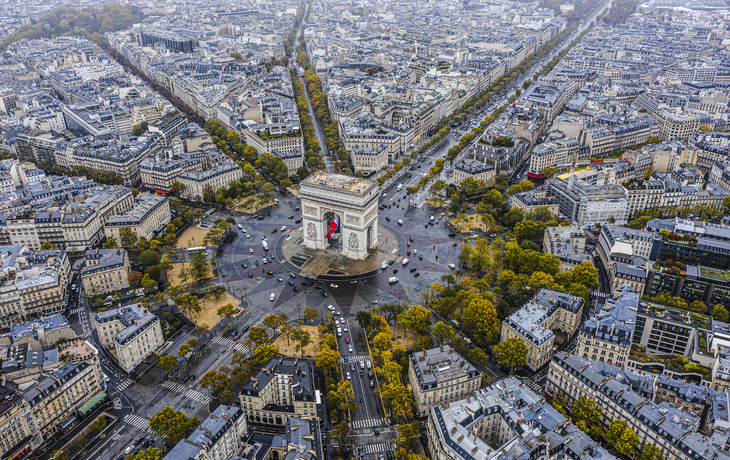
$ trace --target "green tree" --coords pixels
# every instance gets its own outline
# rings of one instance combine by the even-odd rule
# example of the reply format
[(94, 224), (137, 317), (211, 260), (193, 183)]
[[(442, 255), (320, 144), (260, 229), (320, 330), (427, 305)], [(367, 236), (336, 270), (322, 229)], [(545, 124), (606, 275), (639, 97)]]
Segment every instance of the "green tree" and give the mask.
[(354, 390), (350, 382), (346, 381), (342, 381), (337, 385), (338, 409), (345, 411), (357, 411), (359, 408), (355, 402)]
[(82, 450), (86, 447), (87, 443), (87, 439), (83, 436), (78, 438), (77, 439), (74, 445), (77, 450)]
[(626, 429), (626, 422), (618, 419), (614, 419), (609, 425), (605, 433), (604, 438), (608, 445), (615, 445), (620, 439)]
[(444, 344), (450, 344), (453, 340), (456, 334), (454, 328), (449, 325), (440, 321), (433, 325), (433, 334), (435, 338), (439, 343)]
[(43, 243), (41, 247), (41, 250), (55, 250), (56, 248), (54, 245), (47, 241)]
[(488, 300), (480, 298), (473, 298), (463, 310), (462, 319), (462, 324), (480, 344), (485, 345), (493, 340), (498, 324), (497, 312), (492, 303)]
[(336, 368), (339, 364), (340, 354), (336, 351), (332, 349), (325, 347), (316, 355), (315, 360), (315, 366), (321, 369), (326, 372), (328, 372)]
[(485, 353), (479, 348), (473, 348), (468, 351), (466, 355), (466, 359), (475, 366), (483, 365), (487, 362), (487, 357)]
[(254, 326), (249, 329), (248, 339), (257, 347), (269, 341), (269, 336), (267, 333), (265, 328)]
[(710, 314), (715, 320), (722, 322), (727, 322), (730, 316), (729, 312), (723, 305), (717, 304), (711, 309)]
[(572, 270), (573, 277), (572, 282), (582, 285), (590, 289), (595, 289), (599, 286), (598, 277), (598, 271), (592, 263), (587, 261), (579, 264)]
[(110, 236), (108, 236), (105, 241), (103, 245), (104, 249), (113, 249), (118, 248), (117, 242), (115, 238)]
[(131, 286), (138, 286), (141, 282), (143, 275), (141, 272), (137, 271), (131, 271), (128, 276), (128, 281)]
[(372, 314), (366, 310), (362, 310), (357, 313), (355, 318), (361, 328), (365, 330), (369, 329), (372, 318)]
[(140, 264), (147, 266), (157, 265), (160, 261), (159, 253), (157, 251), (150, 249), (143, 251), (140, 255)]
[(148, 449), (140, 451), (136, 455), (127, 457), (127, 460), (162, 460), (164, 457), (164, 452), (154, 447), (149, 447)]
[(664, 460), (663, 454), (659, 448), (647, 443), (645, 443), (640, 446), (639, 453), (635, 458), (635, 460)]
[(628, 429), (623, 432), (621, 438), (613, 445), (618, 453), (624, 456), (630, 456), (634, 454), (639, 442), (638, 435), (633, 431)]
[(190, 266), (190, 270), (193, 277), (196, 282), (200, 282), (208, 276), (209, 268), (209, 262), (206, 253), (203, 251), (194, 251), (190, 256), (191, 263)]
[(267, 363), (278, 354), (278, 348), (271, 344), (262, 344), (254, 350), (254, 362), (257, 367), (262, 366)]
[(312, 343), (311, 335), (308, 331), (301, 327), (298, 327), (293, 330), (291, 334), (292, 338), (296, 344), (295, 350), (299, 352), (300, 350), (302, 357), (307, 346)]
[(149, 274), (145, 274), (142, 278), (141, 280), (141, 284), (144, 290), (148, 292), (152, 290), (157, 287), (157, 281), (150, 278)]
[(98, 433), (104, 430), (104, 429), (107, 425), (107, 420), (105, 416), (101, 415), (100, 415), (89, 426), (90, 429)]
[(236, 310), (232, 303), (228, 303), (228, 304), (222, 306), (218, 308), (217, 313), (218, 317), (229, 319), (235, 316)]
[(345, 420), (339, 424), (333, 426), (331, 433), (333, 439), (337, 441), (339, 450), (341, 454), (348, 451), (351, 444), (350, 439), (350, 428), (347, 422)]
[(228, 384), (228, 376), (223, 372), (219, 372), (215, 370), (209, 370), (200, 380), (201, 387), (209, 390), (215, 398), (219, 398), (221, 394), (226, 388)]
[(49, 460), (68, 460), (70, 454), (69, 453), (66, 449), (61, 448), (54, 451), (49, 458), (51, 459)]
[(373, 340), (373, 349), (381, 353), (391, 348), (391, 339), (389, 334), (383, 332), (376, 335)]
[[(126, 248), (130, 248), (136, 244), (138, 240), (137, 235), (132, 231), (130, 227), (123, 227), (119, 229), (120, 242), (122, 246)], [(157, 261), (156, 263), (149, 265), (156, 265)]]
[(398, 318), (399, 323), (404, 327), (404, 333), (408, 328), (418, 332), (428, 328), (431, 324), (431, 312), (422, 306), (420, 305), (413, 305), (405, 312), (401, 314)]
[(399, 421), (403, 421), (413, 416), (413, 405), (414, 399), (412, 391), (404, 386), (399, 382), (392, 382), (384, 387), (383, 388), (381, 394), (389, 403), (393, 417)]
[(304, 308), (303, 316), (306, 323), (310, 323), (319, 316), (319, 311), (316, 309), (308, 306)]
[(136, 136), (141, 136), (145, 132), (141, 125), (139, 124), (135, 124), (132, 128), (132, 134)]
[(177, 357), (170, 354), (168, 354), (160, 358), (159, 363), (159, 367), (166, 372), (170, 372), (177, 367)]
[(514, 338), (510, 338), (500, 342), (494, 348), (494, 353), (502, 364), (512, 369), (522, 367), (526, 364), (526, 358), (528, 351), (527, 347), (521, 339)]
[(181, 411), (175, 411), (171, 406), (166, 406), (149, 419), (151, 431), (165, 440), (165, 444), (169, 447), (173, 446), (193, 432), (200, 424), (197, 417), (189, 418)]

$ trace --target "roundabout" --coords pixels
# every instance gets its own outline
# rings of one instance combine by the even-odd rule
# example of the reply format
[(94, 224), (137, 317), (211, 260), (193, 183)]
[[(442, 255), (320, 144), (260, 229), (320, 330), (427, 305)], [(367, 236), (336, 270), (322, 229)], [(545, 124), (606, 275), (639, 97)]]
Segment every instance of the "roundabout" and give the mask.
[[(405, 205), (405, 192), (396, 192), (394, 187), (392, 191), (386, 189), (387, 197), (377, 196), (377, 244), (361, 258), (346, 257), (342, 251), (343, 237), (333, 238), (325, 249), (314, 249), (303, 245), (305, 224), (292, 224), (303, 217), (299, 209), (303, 209), (300, 200), (293, 196), (279, 197), (280, 204), (263, 221), (252, 218), (236, 219), (246, 232), (238, 231), (235, 240), (220, 249), (218, 267), (221, 277), (225, 279), (229, 291), (240, 299), (245, 295), (251, 305), (248, 314), (254, 319), (262, 318), (272, 312), (285, 313), (291, 318), (298, 318), (305, 307), (317, 308), (324, 314), (330, 305), (347, 315), (379, 304), (405, 302), (410, 305), (422, 303), (421, 295), (432, 282), (441, 282), (442, 275), (452, 272), (448, 264), (457, 264), (461, 246), (461, 240), (447, 236), (450, 232), (443, 223), (429, 222), (432, 214), (418, 208), (404, 209), (400, 204)], [(263, 250), (262, 237), (267, 241), (268, 251)], [(400, 220), (402, 225), (394, 224)]]

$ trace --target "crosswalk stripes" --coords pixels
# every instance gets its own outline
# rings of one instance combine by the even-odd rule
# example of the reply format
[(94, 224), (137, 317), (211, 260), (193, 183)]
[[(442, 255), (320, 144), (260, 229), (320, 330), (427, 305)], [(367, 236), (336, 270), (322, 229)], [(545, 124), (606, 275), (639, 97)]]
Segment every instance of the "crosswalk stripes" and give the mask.
[(115, 398), (113, 401), (114, 409), (119, 410), (123, 409), (122, 408), (122, 405), (121, 398)]
[(130, 386), (134, 383), (131, 379), (127, 378), (125, 378), (125, 379), (117, 383), (116, 382), (115, 388), (116, 386), (117, 391), (122, 391)]
[(124, 422), (137, 428), (144, 431), (151, 431), (150, 425), (148, 419), (139, 416), (134, 414), (130, 414), (125, 417)]
[(376, 444), (371, 444), (364, 446), (362, 446), (362, 450), (364, 454), (371, 454), (385, 452), (392, 449), (391, 443), (378, 443)]
[[(348, 354), (348, 362), (353, 362), (351, 361), (359, 362), (368, 360), (371, 357), (368, 355), (363, 355), (349, 356)], [(345, 363), (345, 361), (343, 357), (341, 360), (340, 358), (340, 363)]]
[(228, 348), (244, 354), (249, 357), (254, 356), (251, 347), (236, 342), (231, 339), (220, 336), (216, 336), (213, 340), (213, 342), (224, 346)]
[(92, 333), (91, 330), (88, 330), (79, 335), (80, 338), (87, 338), (91, 337)]
[(386, 425), (386, 418), (370, 418), (372, 419), (356, 420), (352, 421), (350, 425), (354, 429), (366, 428), (383, 425)]
[(174, 391), (180, 393), (187, 391), (187, 387), (184, 385), (180, 383), (169, 380), (165, 380), (162, 385), (163, 387)]
[(212, 398), (209, 396), (203, 394), (196, 390), (191, 389), (186, 392), (185, 392), (184, 396), (204, 404), (208, 404), (211, 400)]
[(594, 292), (593, 295), (600, 298), (607, 298), (607, 294), (602, 292)]
[(77, 307), (70, 310), (70, 315), (76, 314), (82, 312), (84, 309), (84, 307)]

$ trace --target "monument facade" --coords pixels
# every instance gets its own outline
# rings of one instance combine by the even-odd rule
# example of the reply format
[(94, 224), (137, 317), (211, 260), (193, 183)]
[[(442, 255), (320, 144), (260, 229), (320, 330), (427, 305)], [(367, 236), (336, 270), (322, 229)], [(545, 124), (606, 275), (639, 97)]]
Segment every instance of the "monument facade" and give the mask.
[[(308, 248), (321, 250), (329, 247), (336, 241), (342, 245), (342, 253), (345, 257), (362, 260), (368, 256), (368, 250), (378, 245), (378, 205), (379, 187), (376, 182), (365, 179), (320, 171), (311, 175), (300, 183), (300, 194), (303, 229), (303, 245)], [(327, 237), (331, 232), (331, 238)]]

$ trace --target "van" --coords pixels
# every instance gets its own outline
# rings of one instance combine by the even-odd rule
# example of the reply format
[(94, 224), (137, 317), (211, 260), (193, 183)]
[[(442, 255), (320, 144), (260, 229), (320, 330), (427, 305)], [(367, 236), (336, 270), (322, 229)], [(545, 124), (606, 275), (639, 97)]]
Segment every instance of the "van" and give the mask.
[(398, 278), (396, 277), (390, 277), (389, 279), (389, 283), (394, 283), (398, 282)]
[(398, 220), (397, 223), (402, 226), (403, 225), (403, 221), (402, 220)]
[(409, 263), (409, 259), (408, 258), (404, 258), (402, 261), (402, 265), (405, 266)]
[(336, 333), (337, 331), (337, 337), (342, 337), (342, 331), (341, 327), (338, 327)]
[(403, 184), (399, 184), (397, 188), (397, 191), (401, 191), (403, 187)]
[(431, 216), (429, 219), (430, 222), (433, 222), (434, 220), (434, 216)]

